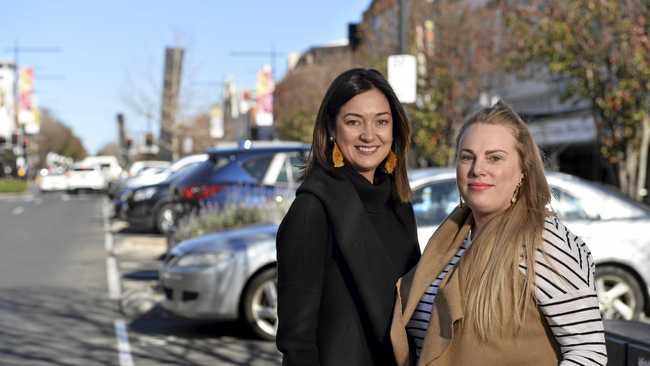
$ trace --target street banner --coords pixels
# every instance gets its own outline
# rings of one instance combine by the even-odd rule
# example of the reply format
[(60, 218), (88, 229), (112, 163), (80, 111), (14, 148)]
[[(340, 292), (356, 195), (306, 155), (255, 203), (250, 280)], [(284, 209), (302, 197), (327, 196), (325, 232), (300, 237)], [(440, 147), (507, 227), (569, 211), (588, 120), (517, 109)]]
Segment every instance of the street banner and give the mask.
[(210, 111), (210, 137), (215, 138), (223, 138), (225, 133), (224, 128), (224, 121), (222, 109), (219, 105), (214, 105)]
[(388, 73), (388, 80), (395, 92), (400, 102), (405, 103), (415, 103), (417, 95), (416, 84), (417, 86), (417, 66), (416, 57), (412, 55), (392, 55), (388, 57), (388, 65), (387, 69)]
[(13, 63), (0, 62), (0, 137), (2, 137), (8, 142), (15, 129), (15, 112), (14, 93), (15, 71)]
[(39, 132), (40, 128), (37, 118), (36, 107), (34, 92), (34, 72), (32, 67), (28, 67), (24, 68), (21, 68), (19, 75), (19, 122), (21, 126), (24, 126), (25, 132), (29, 134), (35, 134)]
[(273, 98), (274, 84), (271, 67), (269, 65), (265, 65), (257, 74), (256, 93), (256, 104), (255, 109), (256, 113), (255, 118), (255, 122), (257, 126), (273, 126)]

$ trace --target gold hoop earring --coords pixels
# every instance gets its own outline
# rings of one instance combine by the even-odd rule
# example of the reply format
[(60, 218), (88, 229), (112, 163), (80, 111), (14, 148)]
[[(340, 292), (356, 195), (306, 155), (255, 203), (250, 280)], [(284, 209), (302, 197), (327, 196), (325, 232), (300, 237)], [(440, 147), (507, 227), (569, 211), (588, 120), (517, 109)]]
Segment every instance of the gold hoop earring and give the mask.
[(395, 153), (391, 150), (388, 155), (384, 164), (384, 171), (388, 174), (392, 174), (394, 171), (396, 167), (397, 163), (397, 157)]
[(332, 158), (333, 164), (335, 168), (343, 167), (344, 165), (344, 161), (342, 153), (335, 141), (333, 146), (332, 153)]

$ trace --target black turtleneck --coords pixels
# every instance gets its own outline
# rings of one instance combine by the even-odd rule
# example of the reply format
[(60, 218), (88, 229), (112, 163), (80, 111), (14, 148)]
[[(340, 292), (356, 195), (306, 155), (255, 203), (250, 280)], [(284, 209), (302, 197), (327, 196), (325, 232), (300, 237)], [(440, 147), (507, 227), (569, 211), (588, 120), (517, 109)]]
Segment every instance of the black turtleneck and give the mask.
[(393, 177), (379, 170), (375, 173), (374, 182), (371, 183), (350, 166), (346, 165), (337, 170), (349, 180), (354, 187), (377, 234), (381, 241), (378, 245), (383, 245), (394, 260), (396, 273), (406, 273), (419, 258), (413, 258), (413, 243), (409, 240), (410, 236), (406, 226), (399, 219), (395, 211), (395, 204), (392, 186)]

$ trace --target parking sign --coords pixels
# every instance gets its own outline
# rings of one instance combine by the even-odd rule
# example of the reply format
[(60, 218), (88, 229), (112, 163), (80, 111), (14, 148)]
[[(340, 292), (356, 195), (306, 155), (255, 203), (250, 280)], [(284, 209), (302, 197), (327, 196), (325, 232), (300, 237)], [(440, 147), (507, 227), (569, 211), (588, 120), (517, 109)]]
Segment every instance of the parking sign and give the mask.
[(417, 74), (416, 73), (416, 57), (412, 55), (392, 55), (388, 57), (388, 80), (401, 103), (415, 103), (417, 94), (416, 89)]

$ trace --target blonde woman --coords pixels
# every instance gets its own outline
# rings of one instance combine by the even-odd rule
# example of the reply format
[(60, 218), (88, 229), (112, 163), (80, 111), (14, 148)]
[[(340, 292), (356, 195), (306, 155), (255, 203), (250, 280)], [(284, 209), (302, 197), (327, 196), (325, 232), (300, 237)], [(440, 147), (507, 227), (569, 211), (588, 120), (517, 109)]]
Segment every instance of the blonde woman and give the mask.
[(483, 109), (468, 120), (461, 129), (457, 141), (457, 182), (462, 202), (432, 236), (417, 266), (399, 280), (391, 330), (391, 339), (397, 364), (404, 365), (606, 365), (607, 359), (603, 328), (594, 282), (594, 265), (589, 249), (583, 241), (571, 233), (547, 208), (551, 198), (539, 151), (526, 125), (516, 113), (504, 103), (500, 102), (492, 107)]

